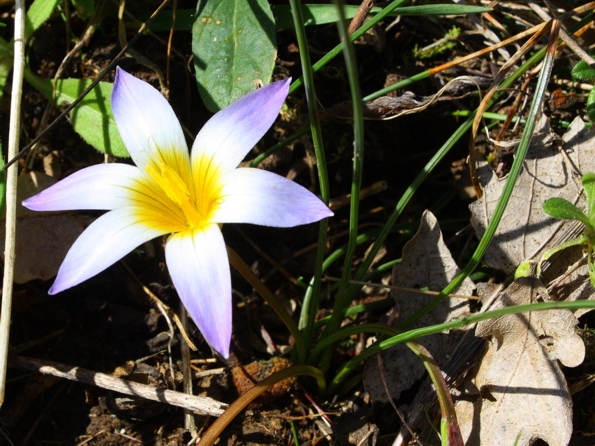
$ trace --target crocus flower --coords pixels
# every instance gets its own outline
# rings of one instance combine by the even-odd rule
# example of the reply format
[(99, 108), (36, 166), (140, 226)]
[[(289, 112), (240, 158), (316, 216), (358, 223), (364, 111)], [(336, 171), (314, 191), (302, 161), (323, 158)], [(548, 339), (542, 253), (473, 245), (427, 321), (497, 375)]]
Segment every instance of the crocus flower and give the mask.
[(237, 168), (238, 164), (273, 124), (288, 93), (289, 80), (272, 83), (249, 94), (214, 115), (200, 131), (189, 154), (181, 126), (167, 101), (150, 85), (118, 68), (112, 95), (112, 110), (121, 136), (136, 166), (125, 164), (103, 164), (82, 169), (22, 203), (26, 208), (38, 211), (51, 211), (92, 209), (109, 211), (93, 222), (74, 243), (62, 264), (49, 294), (55, 294), (72, 287), (96, 275), (145, 242), (169, 233), (165, 248), (166, 262), (174, 285), (188, 312), (210, 345), (224, 357), (228, 357), (231, 337), (232, 313), (230, 268), (225, 245), (219, 225), (225, 223), (249, 223), (277, 227), (291, 227), (318, 221), (334, 214), (315, 195), (299, 185), (273, 173), (253, 168)]

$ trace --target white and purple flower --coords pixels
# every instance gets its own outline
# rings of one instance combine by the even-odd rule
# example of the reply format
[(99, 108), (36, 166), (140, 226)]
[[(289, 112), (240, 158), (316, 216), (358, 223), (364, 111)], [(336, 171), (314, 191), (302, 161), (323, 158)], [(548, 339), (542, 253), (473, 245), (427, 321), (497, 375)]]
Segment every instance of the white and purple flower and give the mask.
[(55, 294), (87, 280), (113, 264), (141, 244), (161, 235), (170, 234), (165, 245), (166, 262), (173, 282), (184, 305), (210, 345), (224, 357), (228, 358), (231, 336), (232, 314), (230, 269), (225, 245), (219, 225), (225, 223), (249, 223), (277, 227), (291, 227), (318, 221), (333, 214), (324, 203), (308, 190), (276, 174), (253, 168), (237, 168), (238, 164), (273, 124), (288, 93), (289, 80), (272, 83), (249, 94), (214, 115), (200, 131), (189, 154), (180, 124), (168, 103), (153, 87), (118, 68), (112, 95), (113, 114), (122, 138), (136, 166), (124, 164), (104, 164), (84, 168), (22, 203), (28, 209), (40, 211), (81, 210), (109, 210), (88, 227), (70, 249), (49, 292)]

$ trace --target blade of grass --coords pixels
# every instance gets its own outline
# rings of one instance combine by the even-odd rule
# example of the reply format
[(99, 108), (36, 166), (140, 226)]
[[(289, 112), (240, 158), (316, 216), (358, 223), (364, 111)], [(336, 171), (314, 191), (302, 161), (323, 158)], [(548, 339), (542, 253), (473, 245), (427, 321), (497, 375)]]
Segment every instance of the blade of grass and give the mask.
[[(304, 83), (313, 144), (318, 168), (321, 198), (324, 203), (329, 204), (330, 194), (326, 162), (321, 129), (316, 102), (316, 96), (315, 92), (308, 45), (301, 8), (299, 0), (290, 0), (290, 4), (293, 14), (295, 27), (303, 73), (302, 79)], [(298, 325), (299, 329), (303, 330), (303, 337), (306, 350), (311, 346), (314, 320), (317, 312), (324, 257), (328, 227), (328, 218), (320, 221), (315, 268), (311, 290), (304, 299)], [(306, 356), (299, 358), (298, 363), (305, 363)]]
[(464, 446), (462, 435), (458, 424), (454, 405), (451, 394), (445, 379), (437, 363), (428, 350), (418, 343), (414, 341), (410, 341), (405, 344), (422, 362), (427, 370), (437, 395), (441, 412), (441, 444), (444, 446)]
[(447, 287), (441, 292), (439, 296), (419, 311), (404, 321), (400, 326), (408, 327), (420, 319), (437, 305), (447, 294), (452, 293), (473, 270), (478, 266), (493, 238), (515, 186), (529, 148), (536, 124), (539, 118), (546, 88), (551, 74), (560, 24), (559, 20), (554, 20), (552, 25), (550, 39), (547, 47), (535, 54), (524, 66), (541, 58), (545, 52), (545, 58), (538, 81), (524, 131), (512, 166), (505, 185), (493, 215), (471, 259), (463, 269)]
[[(375, 25), (386, 17), (396, 8), (406, 1), (404, 0), (394, 0), (391, 4), (387, 6), (380, 12), (361, 27), (355, 32), (349, 36), (349, 40), (352, 42), (364, 34)], [(343, 43), (341, 42), (330, 51), (315, 64), (311, 66), (311, 74), (317, 72), (338, 55), (343, 50)], [(290, 4), (294, 15), (294, 21), (297, 33), (298, 23), (296, 23), (297, 13), (302, 21), (299, 25), (303, 30), (303, 19), (301, 11), (297, 11), (297, 7), (293, 8), (293, 3), (296, 0), (290, 0)], [(290, 88), (290, 94), (304, 85), (305, 77), (302, 77), (293, 82)]]
[(543, 302), (530, 304), (511, 306), (479, 314), (475, 314), (467, 317), (441, 324), (423, 327), (408, 331), (384, 340), (379, 341), (345, 363), (340, 367), (329, 387), (328, 394), (333, 394), (341, 384), (358, 366), (361, 362), (370, 357), (401, 343), (410, 341), (441, 332), (474, 324), (478, 322), (507, 315), (535, 311), (540, 311), (558, 309), (574, 310), (586, 308), (595, 308), (595, 301), (579, 300), (581, 301), (563, 302)]
[[(362, 99), (359, 83), (358, 69), (353, 46), (349, 39), (346, 19), (343, 12), (341, 0), (332, 0), (337, 8), (339, 16), (338, 28), (343, 45), (343, 49), (349, 82), (353, 107), (354, 141), (354, 149), (352, 161), (352, 178), (350, 208), (348, 244), (344, 260), (341, 279), (333, 308), (333, 315), (329, 323), (325, 328), (325, 331), (333, 332), (337, 330), (351, 302), (345, 297), (351, 277), (352, 261), (357, 244), (359, 213), (359, 197), (363, 172), (364, 150), (364, 131)], [(325, 372), (328, 368), (331, 358), (330, 351), (321, 361), (321, 369)]]

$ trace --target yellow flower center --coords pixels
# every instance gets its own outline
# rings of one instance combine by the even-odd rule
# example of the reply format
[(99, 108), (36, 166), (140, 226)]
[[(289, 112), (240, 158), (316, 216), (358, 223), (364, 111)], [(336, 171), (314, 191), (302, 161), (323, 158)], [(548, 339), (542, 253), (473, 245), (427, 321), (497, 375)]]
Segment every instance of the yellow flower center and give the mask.
[(212, 213), (221, 200), (222, 187), (220, 170), (213, 164), (212, 159), (202, 156), (195, 165), (196, 169), (192, 174), (194, 184), (189, 184), (181, 177), (179, 172), (162, 161), (155, 161), (145, 167), (152, 179), (164, 193), (160, 200), (169, 200), (173, 206), (182, 211), (177, 218), (172, 214), (169, 219), (171, 220), (172, 232), (177, 232), (182, 227), (195, 228), (211, 221)]
[(147, 165), (146, 169), (150, 176), (159, 186), (170, 200), (180, 207), (190, 227), (195, 227), (201, 224), (204, 220), (205, 216), (201, 214), (191, 201), (191, 195), (188, 187), (177, 172), (175, 170), (163, 163), (159, 163), (157, 167), (152, 164)]

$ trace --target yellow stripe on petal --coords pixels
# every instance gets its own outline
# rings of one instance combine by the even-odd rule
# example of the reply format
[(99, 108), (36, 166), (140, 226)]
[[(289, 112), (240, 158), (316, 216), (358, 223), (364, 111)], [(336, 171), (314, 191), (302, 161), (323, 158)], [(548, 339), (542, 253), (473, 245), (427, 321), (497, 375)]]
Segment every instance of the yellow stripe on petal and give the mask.
[(206, 154), (200, 154), (197, 158), (193, 159), (192, 172), (195, 183), (195, 203), (200, 214), (204, 216), (207, 222), (212, 222), (213, 213), (223, 200), (223, 193), (222, 171), (219, 165), (215, 161), (214, 157)]
[(135, 215), (139, 221), (146, 225), (161, 229), (167, 233), (173, 233), (182, 231), (188, 228), (188, 223), (185, 215), (179, 205), (170, 199), (163, 189), (149, 177), (145, 177), (137, 182), (129, 189), (130, 197), (130, 205), (135, 211)]
[(160, 159), (154, 159), (144, 167), (148, 175), (137, 181), (131, 188), (131, 205), (135, 209), (139, 219), (145, 224), (154, 225), (171, 233), (176, 233), (199, 228), (213, 223), (212, 216), (222, 201), (222, 194), (223, 188), (221, 170), (213, 161), (213, 157), (201, 156), (191, 172), (195, 182), (186, 182), (181, 174), (174, 168)]
[(165, 164), (159, 164), (157, 168), (151, 164), (146, 166), (147, 171), (151, 177), (160, 187), (167, 197), (181, 209), (186, 218), (187, 222), (190, 227), (196, 227), (200, 225), (204, 222), (204, 215), (190, 202), (191, 196), (188, 187), (174, 169)]

